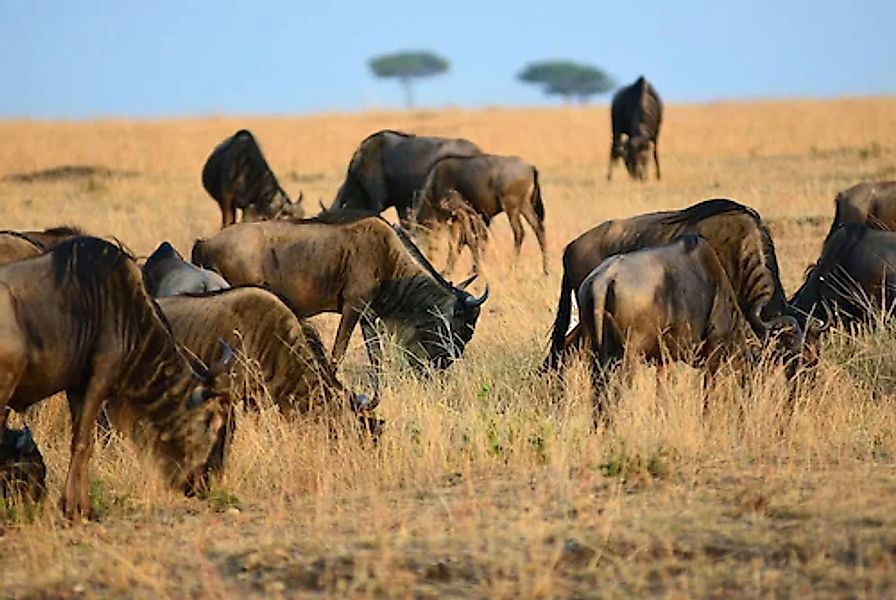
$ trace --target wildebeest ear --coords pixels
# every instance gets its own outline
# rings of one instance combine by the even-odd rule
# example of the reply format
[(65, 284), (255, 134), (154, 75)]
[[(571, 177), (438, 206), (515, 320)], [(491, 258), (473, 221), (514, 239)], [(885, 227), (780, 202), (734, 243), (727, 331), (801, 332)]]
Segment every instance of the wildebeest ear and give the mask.
[(234, 355), (232, 349), (229, 344), (222, 339), (220, 339), (219, 344), (221, 348), (221, 356), (216, 364), (207, 370), (209, 378), (213, 378), (227, 371), (234, 358)]
[(188, 409), (194, 409), (201, 405), (214, 395), (214, 391), (204, 385), (199, 385), (194, 388), (187, 403)]

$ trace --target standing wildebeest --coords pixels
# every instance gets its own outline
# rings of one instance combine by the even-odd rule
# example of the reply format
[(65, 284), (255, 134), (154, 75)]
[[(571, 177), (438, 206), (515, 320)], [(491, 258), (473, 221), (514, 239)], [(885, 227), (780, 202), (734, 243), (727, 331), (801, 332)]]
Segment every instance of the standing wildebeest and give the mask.
[(236, 208), (242, 209), (244, 222), (280, 218), (298, 218), (304, 215), (301, 194), (294, 203), (279, 184), (264, 157), (253, 135), (248, 130), (239, 130), (216, 147), (207, 160), (202, 170), (202, 183), (205, 190), (219, 205), (222, 215), (222, 227), (226, 227), (236, 222)]
[(853, 186), (837, 194), (835, 201), (835, 216), (827, 239), (829, 239), (840, 225), (847, 223), (859, 223), (864, 224), (873, 229), (896, 231), (896, 181), (879, 181), (877, 182), (864, 182)]
[(40, 231), (16, 231), (12, 230), (0, 231), (0, 265), (14, 262), (39, 255), (60, 242), (78, 235), (83, 235), (82, 231), (76, 227), (66, 226), (60, 226)]
[(657, 179), (660, 179), (660, 167), (658, 157), (658, 139), (663, 113), (663, 105), (655, 89), (642, 75), (635, 83), (622, 88), (614, 95), (611, 108), (612, 142), (606, 179), (611, 180), (611, 174), (614, 163), (618, 158), (622, 158), (630, 175), (643, 181), (647, 176), (648, 153), (652, 150), (656, 171)]
[(211, 371), (190, 363), (178, 348), (160, 311), (145, 291), (139, 266), (118, 247), (97, 238), (77, 237), (57, 245), (46, 254), (0, 267), (0, 416), (7, 406), (18, 412), (60, 391), (66, 391), (72, 422), (71, 460), (63, 494), (63, 511), (69, 518), (89, 513), (88, 463), (92, 451), (96, 418), (105, 403), (115, 423), (132, 425), (127, 430), (156, 451), (169, 482), (191, 493), (206, 483), (208, 461), (223, 445), (229, 404), (219, 376), (226, 369), (229, 352)]
[[(817, 263), (808, 269), (805, 281), (789, 302), (803, 315), (811, 313), (818, 317), (818, 305), (826, 313), (832, 309), (844, 322), (875, 321), (875, 312), (891, 310), (896, 296), (896, 232), (874, 230), (862, 223), (846, 223), (835, 230), (826, 240)], [(829, 313), (826, 321), (833, 321)]]
[[(653, 362), (684, 361), (696, 367), (704, 367), (709, 378), (724, 365), (730, 363), (741, 371), (753, 362), (759, 348), (759, 341), (741, 312), (737, 296), (719, 259), (710, 244), (695, 234), (688, 234), (666, 245), (652, 247), (610, 257), (590, 273), (578, 290), (578, 301), (581, 308), (581, 331), (585, 348), (593, 354), (592, 369), (595, 387), (599, 389), (609, 370), (626, 356), (640, 356)], [(788, 359), (807, 349), (800, 330), (791, 323), (781, 322), (779, 340)], [(596, 412), (601, 412), (600, 398)]]
[(506, 213), (513, 232), (516, 256), (520, 254), (524, 233), (520, 216), (524, 217), (535, 233), (542, 253), (543, 271), (548, 272), (545, 244), (544, 211), (537, 169), (522, 159), (517, 157), (481, 154), (474, 156), (459, 157), (451, 156), (440, 159), (430, 169), (416, 198), (416, 203), (434, 205), (445, 198), (451, 190), (456, 190), (483, 219), (487, 227), (493, 218), (502, 212)]
[(391, 206), (395, 207), (403, 226), (407, 226), (414, 193), (421, 187), (427, 174), (434, 163), (441, 158), (448, 156), (467, 156), (481, 153), (479, 147), (465, 139), (420, 136), (391, 130), (383, 130), (369, 136), (362, 141), (350, 160), (345, 179), (338, 191), (332, 208), (361, 210), (379, 213)]
[(146, 261), (142, 268), (146, 288), (150, 295), (156, 298), (192, 293), (199, 293), (228, 288), (229, 284), (218, 274), (212, 271), (198, 267), (184, 260), (177, 250), (167, 241), (161, 244)]
[(696, 233), (705, 238), (717, 255), (730, 280), (742, 311), (756, 334), (763, 336), (769, 327), (782, 318), (791, 319), (790, 315), (785, 315), (786, 305), (773, 243), (770, 233), (754, 210), (728, 199), (705, 200), (683, 210), (651, 213), (624, 219), (606, 221), (584, 233), (565, 247), (563, 258), (563, 273), (556, 317), (553, 326), (550, 352), (544, 366), (556, 369), (562, 356), (571, 314), (571, 295), (594, 268), (610, 256), (666, 243), (686, 233)]
[(441, 277), (399, 226), (392, 226), (380, 217), (346, 211), (335, 211), (297, 222), (272, 222), (240, 224), (223, 230), (208, 240), (198, 240), (193, 249), (193, 262), (218, 272), (234, 285), (261, 285), (284, 297), (298, 317), (305, 318), (324, 312), (342, 313), (332, 353), (334, 363), (342, 360), (353, 330), (360, 320), (372, 363), (379, 364), (380, 348), (371, 317), (378, 317), (403, 347), (440, 369), (459, 357), (472, 337), (481, 306), (489, 291), (477, 299)]
[(335, 412), (343, 409), (360, 410), (373, 408), (365, 396), (352, 394), (337, 378), (335, 366), (327, 358), (318, 333), (310, 323), (300, 319), (274, 294), (262, 288), (248, 286), (223, 290), (209, 294), (160, 298), (158, 303), (169, 322), (176, 339), (203, 361), (213, 360), (221, 338), (237, 351), (239, 358), (231, 368), (231, 398), (241, 397), (257, 405), (265, 392), (284, 414), (309, 412), (315, 410)]

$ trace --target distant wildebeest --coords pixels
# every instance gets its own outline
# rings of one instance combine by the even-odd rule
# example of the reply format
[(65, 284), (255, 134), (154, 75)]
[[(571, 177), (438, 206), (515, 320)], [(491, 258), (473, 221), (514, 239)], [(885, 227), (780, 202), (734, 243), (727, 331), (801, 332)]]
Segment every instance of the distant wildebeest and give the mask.
[(835, 199), (835, 216), (829, 233), (827, 237), (830, 238), (839, 226), (846, 223), (857, 223), (864, 224), (873, 229), (896, 231), (896, 181), (879, 181), (877, 182), (863, 182), (838, 193)]
[(613, 98), (611, 109), (612, 142), (606, 179), (610, 180), (613, 166), (617, 159), (622, 158), (629, 173), (634, 178), (644, 180), (647, 176), (648, 155), (652, 149), (656, 170), (657, 179), (660, 179), (660, 167), (658, 157), (658, 140), (663, 114), (663, 104), (655, 89), (642, 75), (636, 82), (617, 91)]
[(506, 213), (513, 233), (516, 256), (520, 253), (524, 235), (521, 217), (525, 218), (535, 233), (542, 253), (542, 265), (544, 273), (548, 272), (545, 242), (544, 211), (537, 169), (519, 157), (480, 154), (475, 156), (456, 157), (451, 156), (440, 159), (433, 164), (416, 197), (416, 203), (435, 205), (447, 196), (451, 190), (456, 190), (483, 219), (487, 227), (497, 214)]
[[(457, 190), (449, 190), (443, 198), (436, 202), (421, 202), (416, 206), (412, 215), (412, 230), (417, 232), (426, 231), (427, 242), (431, 242), (431, 234), (440, 228), (447, 228), (449, 232), (449, 245), (447, 263), (442, 274), (449, 275), (453, 272), (455, 263), (464, 246), (470, 249), (474, 265), (472, 270), (477, 274), (482, 272), (482, 256), (489, 232), (484, 219)], [(432, 243), (428, 254), (432, 254)]]
[(875, 230), (862, 223), (845, 223), (836, 229), (826, 240), (818, 261), (808, 269), (805, 280), (789, 302), (800, 312), (799, 320), (810, 313), (817, 317), (827, 315), (828, 323), (833, 319), (828, 311), (833, 311), (844, 323), (861, 322), (874, 322), (881, 311), (890, 312), (896, 299), (896, 232)]
[(60, 242), (83, 233), (79, 228), (70, 226), (61, 226), (39, 231), (18, 231), (12, 230), (0, 231), (0, 265), (38, 256)]
[(146, 261), (142, 268), (146, 288), (150, 295), (156, 298), (186, 294), (208, 292), (228, 288), (229, 284), (217, 273), (194, 265), (184, 260), (178, 251), (167, 241), (161, 244)]
[(246, 130), (239, 130), (216, 147), (206, 161), (202, 173), (203, 188), (219, 205), (222, 215), (222, 227), (226, 227), (236, 222), (236, 208), (242, 209), (244, 222), (282, 218), (301, 218), (304, 214), (301, 194), (294, 203), (277, 181), (252, 133)]
[[(578, 290), (578, 301), (581, 308), (581, 332), (586, 350), (593, 356), (592, 369), (595, 388), (599, 391), (609, 371), (626, 356), (637, 356), (659, 364), (669, 361), (682, 361), (704, 370), (709, 379), (725, 364), (743, 372), (758, 356), (760, 341), (741, 312), (737, 296), (719, 259), (708, 242), (694, 234), (688, 234), (670, 243), (609, 257), (590, 273)], [(814, 360), (814, 338), (808, 346), (801, 330), (792, 322), (778, 322), (773, 337), (780, 345), (781, 356), (790, 363), (802, 353)], [(603, 399), (599, 394), (597, 412), (601, 412)]]
[(160, 298), (158, 303), (169, 322), (176, 340), (204, 361), (213, 360), (220, 340), (224, 340), (236, 351), (238, 358), (231, 368), (231, 399), (243, 398), (249, 405), (261, 405), (264, 398), (269, 397), (283, 414), (314, 413), (336, 414), (346, 410), (361, 412), (372, 410), (374, 406), (365, 396), (352, 393), (337, 379), (335, 366), (329, 361), (317, 331), (309, 322), (300, 319), (274, 294), (262, 288), (247, 285), (207, 294)]
[(40, 501), (45, 494), (46, 467), (42, 456), (34, 441), (27, 425), (21, 429), (11, 429), (7, 427), (5, 415), (0, 415), (0, 499), (22, 498), (34, 502)]
[(228, 366), (230, 353), (227, 347), (220, 363), (209, 369), (192, 363), (181, 353), (160, 310), (144, 289), (141, 271), (131, 257), (115, 245), (96, 238), (77, 237), (58, 244), (46, 254), (0, 267), (0, 373), (0, 414), (7, 406), (19, 412), (61, 391), (66, 391), (72, 422), (71, 459), (62, 500), (64, 514), (69, 518), (89, 514), (88, 463), (93, 447), (96, 418), (105, 403), (115, 424), (154, 450), (160, 458), (166, 480), (192, 494), (206, 484), (210, 457), (223, 450), (229, 407), (225, 383), (221, 377)]
[(610, 256), (664, 244), (684, 234), (695, 233), (705, 238), (718, 257), (730, 280), (742, 311), (756, 334), (763, 336), (770, 325), (782, 319), (791, 320), (780, 279), (774, 244), (767, 228), (753, 209), (727, 199), (715, 199), (704, 201), (682, 210), (650, 213), (629, 218), (607, 221), (585, 232), (566, 246), (563, 256), (563, 273), (556, 317), (553, 326), (550, 352), (545, 363), (546, 368), (556, 368), (562, 356), (571, 317), (572, 296), (591, 271)]
[(283, 297), (300, 319), (324, 312), (334, 312), (342, 314), (332, 352), (334, 362), (340, 362), (347, 348), (351, 333), (360, 320), (371, 361), (378, 365), (380, 348), (373, 321), (377, 317), (403, 348), (437, 368), (444, 368), (461, 355), (471, 338), (487, 293), (478, 299), (442, 278), (399, 226), (392, 226), (380, 217), (346, 211), (335, 211), (297, 222), (271, 222), (240, 224), (223, 230), (208, 240), (198, 240), (193, 249), (193, 262), (218, 272), (234, 285), (262, 285)]
[(362, 141), (351, 158), (344, 181), (331, 208), (361, 210), (379, 213), (394, 205), (403, 226), (407, 227), (414, 194), (423, 185), (425, 177), (434, 163), (441, 158), (448, 156), (466, 156), (480, 154), (480, 148), (466, 139), (421, 136), (390, 130), (383, 130), (369, 136)]

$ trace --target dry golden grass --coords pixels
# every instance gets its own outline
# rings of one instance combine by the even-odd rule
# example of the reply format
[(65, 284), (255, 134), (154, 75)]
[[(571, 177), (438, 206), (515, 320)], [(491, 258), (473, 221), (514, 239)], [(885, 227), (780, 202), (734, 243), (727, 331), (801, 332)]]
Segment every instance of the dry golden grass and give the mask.
[[(613, 426), (592, 432), (586, 370), (575, 364), (561, 382), (538, 377), (559, 284), (559, 256), (566, 242), (603, 219), (686, 205), (707, 197), (730, 196), (758, 209), (772, 224), (785, 287), (792, 292), (829, 226), (834, 193), (858, 181), (896, 175), (896, 99), (669, 105), (661, 145), (664, 181), (633, 184), (618, 166), (612, 183), (605, 182), (609, 119), (605, 108), (459, 111), (204, 120), (0, 123), (0, 177), (65, 164), (89, 164), (139, 172), (138, 176), (0, 185), (6, 228), (30, 228), (77, 222), (95, 234), (116, 236), (142, 256), (166, 238), (187, 253), (194, 238), (215, 232), (220, 215), (199, 184), (200, 169), (212, 146), (239, 127), (252, 128), (289, 193), (303, 189), (309, 206), (333, 197), (357, 141), (384, 127), (471, 138), (489, 151), (522, 155), (540, 167), (545, 201), (552, 275), (542, 278), (534, 236), (528, 235), (520, 264), (512, 264), (509, 227), (499, 218), (485, 261), (492, 296), (464, 360), (430, 380), (415, 379), (393, 360), (386, 370), (382, 415), (390, 424), (378, 448), (346, 436), (333, 443), (322, 425), (286, 422), (272, 414), (242, 416), (225, 476), (207, 501), (184, 499), (164, 488), (148, 461), (119, 438), (97, 452), (90, 469), (101, 522), (69, 528), (55, 509), (68, 460), (67, 416), (61, 398), (54, 398), (31, 425), (48, 462), (50, 499), (36, 515), (16, 506), (0, 524), (0, 596), (80, 597), (289, 596), (299, 595), (428, 597), (821, 596), (892, 597), (896, 590), (896, 409), (892, 331), (830, 335), (816, 380), (802, 389), (792, 416), (787, 416), (781, 375), (770, 368), (745, 391), (730, 385), (701, 417), (698, 376), (686, 367), (671, 369), (658, 381), (649, 367), (637, 368), (631, 385), (622, 389)], [(360, 381), (365, 357), (356, 343), (342, 372), (348, 381)], [(333, 318), (316, 319), (331, 341)]]

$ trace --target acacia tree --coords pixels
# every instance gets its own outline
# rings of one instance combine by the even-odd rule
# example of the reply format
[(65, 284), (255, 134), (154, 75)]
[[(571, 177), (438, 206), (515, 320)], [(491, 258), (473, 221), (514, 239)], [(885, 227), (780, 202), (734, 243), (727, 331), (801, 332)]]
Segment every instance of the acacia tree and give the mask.
[(540, 85), (545, 93), (549, 95), (560, 95), (568, 102), (575, 97), (584, 104), (592, 96), (607, 92), (615, 87), (614, 81), (600, 68), (565, 60), (555, 60), (528, 64), (517, 76), (520, 81)]
[(411, 108), (414, 103), (413, 88), (412, 84), (415, 79), (434, 76), (446, 72), (449, 68), (448, 61), (429, 51), (403, 51), (395, 53), (376, 57), (369, 60), (369, 65), (375, 76), (382, 78), (396, 78), (403, 87), (405, 93), (406, 107)]

